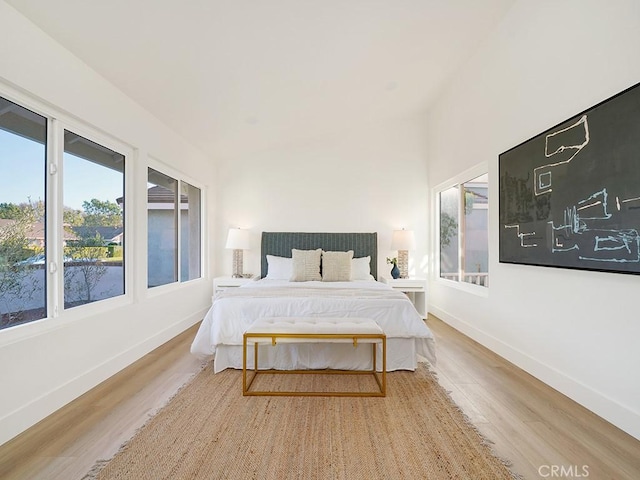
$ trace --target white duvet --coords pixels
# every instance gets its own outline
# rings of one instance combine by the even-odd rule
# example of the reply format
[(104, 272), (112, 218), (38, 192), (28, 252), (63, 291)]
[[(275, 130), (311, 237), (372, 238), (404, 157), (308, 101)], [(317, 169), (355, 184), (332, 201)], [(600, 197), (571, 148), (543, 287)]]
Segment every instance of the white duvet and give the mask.
[[(267, 317), (356, 317), (374, 319), (387, 334), (387, 370), (414, 369), (417, 355), (435, 364), (435, 345), (433, 336), (411, 301), (401, 292), (391, 289), (388, 285), (374, 281), (330, 282), (292, 282), (264, 279), (248, 283), (239, 288), (227, 289), (219, 294), (204, 319), (191, 346), (191, 353), (202, 356), (216, 355), (214, 368), (216, 372), (226, 368), (242, 368), (241, 356), (243, 333), (257, 319)], [(314, 360), (306, 367), (313, 368), (361, 368), (361, 365), (341, 364), (339, 345), (334, 350), (327, 346), (318, 346)], [(272, 359), (271, 368), (300, 368), (298, 355), (287, 354), (284, 358)], [(310, 346), (299, 347), (306, 349)]]

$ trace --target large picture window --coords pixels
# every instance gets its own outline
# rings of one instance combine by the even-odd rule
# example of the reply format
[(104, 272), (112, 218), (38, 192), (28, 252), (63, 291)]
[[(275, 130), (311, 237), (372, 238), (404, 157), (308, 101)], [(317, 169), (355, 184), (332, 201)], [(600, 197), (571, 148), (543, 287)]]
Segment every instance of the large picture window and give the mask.
[[(61, 127), (63, 121), (50, 119), (0, 97), (0, 329), (61, 315), (65, 310), (123, 295), (125, 291), (124, 241), (125, 175), (125, 155)], [(60, 144), (62, 149), (51, 147)]]
[(69, 131), (64, 131), (64, 228), (65, 232), (64, 263), (64, 305), (68, 308), (124, 294), (124, 218), (123, 214), (124, 200), (124, 176), (125, 156)]
[(438, 196), (439, 240), (439, 277), (449, 280), (474, 284), (487, 287), (489, 283), (488, 258), (488, 175), (484, 174), (473, 179), (456, 184), (440, 191)]
[(148, 253), (148, 287), (155, 287), (180, 281), (183, 282), (201, 277), (201, 190), (186, 182), (179, 180), (150, 167), (148, 171), (147, 197)]
[(0, 329), (46, 317), (46, 249), (45, 184), (47, 137), (47, 122), (46, 118), (0, 97), (0, 188)]
[[(137, 284), (135, 272), (126, 271), (126, 216), (126, 191), (132, 189), (127, 179), (129, 147), (73, 120), (34, 111), (0, 96), (0, 330), (30, 322), (64, 316), (65, 312), (77, 312), (86, 306), (129, 295), (132, 286)], [(151, 287), (202, 279), (202, 189), (176, 175), (148, 168), (147, 186), (148, 266), (147, 285)]]

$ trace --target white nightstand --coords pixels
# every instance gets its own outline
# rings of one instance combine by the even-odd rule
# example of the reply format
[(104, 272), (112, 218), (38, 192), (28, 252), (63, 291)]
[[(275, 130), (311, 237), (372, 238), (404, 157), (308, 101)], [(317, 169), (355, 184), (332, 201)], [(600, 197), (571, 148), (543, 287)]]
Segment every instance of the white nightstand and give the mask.
[(255, 280), (253, 277), (249, 278), (237, 278), (227, 276), (223, 277), (218, 277), (214, 278), (213, 285), (213, 299), (221, 292), (229, 288), (236, 288), (241, 286), (247, 283)]
[(420, 314), (425, 318), (427, 317), (426, 290), (426, 279), (422, 278), (404, 278), (394, 279), (385, 277), (381, 277), (380, 281), (389, 285), (394, 289), (404, 292), (409, 297)]

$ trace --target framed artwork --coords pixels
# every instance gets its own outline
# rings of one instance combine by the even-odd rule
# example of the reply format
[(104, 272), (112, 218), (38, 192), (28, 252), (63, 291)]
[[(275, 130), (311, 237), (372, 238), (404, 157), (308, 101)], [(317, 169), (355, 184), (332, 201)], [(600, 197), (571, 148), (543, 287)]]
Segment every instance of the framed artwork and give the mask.
[(499, 155), (499, 262), (637, 274), (640, 268), (640, 83), (618, 94)]

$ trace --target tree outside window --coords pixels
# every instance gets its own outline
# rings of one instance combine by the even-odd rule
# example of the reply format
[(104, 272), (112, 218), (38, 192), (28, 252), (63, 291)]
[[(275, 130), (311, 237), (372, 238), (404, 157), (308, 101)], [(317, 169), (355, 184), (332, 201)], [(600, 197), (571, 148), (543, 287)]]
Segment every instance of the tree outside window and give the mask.
[(124, 237), (124, 178), (125, 156), (79, 135), (65, 130), (64, 171), (64, 193), (65, 203), (72, 204), (80, 192), (88, 191), (95, 182), (108, 185), (113, 197), (105, 199), (91, 198), (82, 201), (82, 212), (71, 208), (65, 209), (67, 218), (72, 224), (65, 225), (65, 229), (73, 238), (67, 241), (64, 251), (64, 300), (65, 308), (70, 308), (124, 294), (124, 261), (122, 248)]
[(45, 184), (47, 119), (4, 98), (0, 98), (0, 183), (0, 329), (47, 317), (46, 305), (44, 265), (46, 260), (45, 241)]

